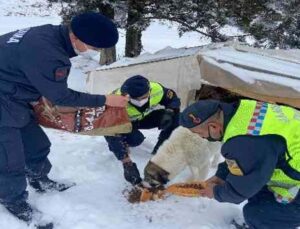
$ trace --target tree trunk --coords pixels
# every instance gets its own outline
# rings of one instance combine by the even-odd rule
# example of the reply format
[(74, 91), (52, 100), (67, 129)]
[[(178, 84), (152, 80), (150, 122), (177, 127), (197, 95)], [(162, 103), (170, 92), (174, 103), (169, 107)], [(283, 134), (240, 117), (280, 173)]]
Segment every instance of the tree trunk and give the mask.
[(128, 57), (134, 57), (138, 56), (141, 52), (142, 48), (142, 40), (141, 42), (143, 27), (143, 9), (144, 5), (143, 1), (139, 0), (129, 0), (127, 1), (128, 5), (128, 15), (127, 22), (126, 39), (125, 56)]
[(141, 39), (142, 35), (142, 31), (132, 26), (133, 27), (128, 28), (126, 32), (126, 39), (125, 56), (128, 57), (135, 57), (139, 55), (140, 55), (142, 48), (142, 43)]
[(104, 49), (101, 51), (99, 64), (102, 65), (108, 65), (116, 61), (116, 50), (115, 46), (111, 48)]
[[(101, 65), (108, 65), (116, 61), (116, 50), (115, 46), (110, 48), (104, 49), (101, 51), (99, 63)], [(114, 18), (115, 13), (114, 10), (110, 4), (101, 4), (99, 7), (101, 13), (107, 17), (113, 20)]]

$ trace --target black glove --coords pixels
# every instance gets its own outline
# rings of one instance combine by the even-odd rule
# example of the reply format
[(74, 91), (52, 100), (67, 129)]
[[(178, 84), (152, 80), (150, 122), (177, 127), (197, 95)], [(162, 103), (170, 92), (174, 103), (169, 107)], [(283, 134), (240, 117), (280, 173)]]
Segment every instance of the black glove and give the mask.
[(124, 173), (124, 175), (125, 179), (133, 185), (135, 185), (141, 183), (142, 179), (141, 180), (140, 174), (137, 168), (136, 163), (129, 161), (131, 162), (127, 162), (123, 163)]
[(169, 173), (154, 163), (150, 161), (149, 161), (144, 170), (144, 180), (152, 186), (154, 187), (159, 186), (166, 184), (169, 180), (168, 178), (169, 174)]
[(159, 129), (164, 129), (162, 130), (169, 128), (173, 123), (173, 118), (175, 114), (173, 110), (169, 109), (166, 109), (164, 114), (162, 116), (160, 123)]

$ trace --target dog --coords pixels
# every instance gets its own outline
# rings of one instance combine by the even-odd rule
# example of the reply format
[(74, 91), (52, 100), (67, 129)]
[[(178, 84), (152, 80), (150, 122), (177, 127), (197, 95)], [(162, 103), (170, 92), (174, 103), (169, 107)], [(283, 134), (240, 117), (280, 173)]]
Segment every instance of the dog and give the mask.
[(169, 173), (168, 179), (171, 180), (186, 168), (189, 168), (191, 172), (191, 176), (186, 181), (199, 181), (203, 180), (207, 177), (210, 168), (216, 167), (221, 158), (220, 150), (221, 146), (221, 142), (210, 142), (196, 134), (192, 132), (186, 128), (180, 126), (175, 129), (171, 135), (168, 140), (166, 140), (158, 150), (156, 155), (153, 156), (150, 161), (155, 164)]

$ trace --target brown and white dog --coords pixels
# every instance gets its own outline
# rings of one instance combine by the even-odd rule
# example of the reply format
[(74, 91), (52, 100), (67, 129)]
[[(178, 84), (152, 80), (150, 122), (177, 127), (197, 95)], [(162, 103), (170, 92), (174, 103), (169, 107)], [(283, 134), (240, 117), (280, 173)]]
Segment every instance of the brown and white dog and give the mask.
[(164, 179), (171, 180), (186, 168), (189, 168), (191, 172), (191, 177), (186, 181), (195, 181), (204, 180), (207, 176), (211, 167), (216, 167), (221, 158), (220, 150), (221, 144), (220, 142), (210, 142), (202, 138), (198, 135), (183, 127), (178, 127), (172, 133), (168, 140), (166, 140), (158, 150), (156, 155), (152, 157), (145, 169), (145, 180), (152, 183), (153, 179), (159, 181), (158, 177), (164, 176)]

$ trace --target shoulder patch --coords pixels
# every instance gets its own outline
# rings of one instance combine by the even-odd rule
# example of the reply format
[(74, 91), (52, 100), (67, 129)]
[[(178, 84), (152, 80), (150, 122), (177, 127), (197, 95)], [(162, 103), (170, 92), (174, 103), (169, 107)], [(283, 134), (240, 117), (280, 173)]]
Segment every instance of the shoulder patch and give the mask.
[(167, 98), (172, 99), (174, 95), (174, 92), (172, 90), (168, 90), (167, 93)]
[(244, 175), (241, 169), (237, 163), (236, 160), (227, 159), (225, 160), (228, 166), (228, 168), (231, 174), (238, 176), (242, 176)]
[(60, 67), (56, 68), (54, 75), (55, 75), (55, 80), (58, 81), (64, 80), (67, 76), (68, 77), (70, 71), (70, 67), (68, 66), (64, 66), (66, 67)]

